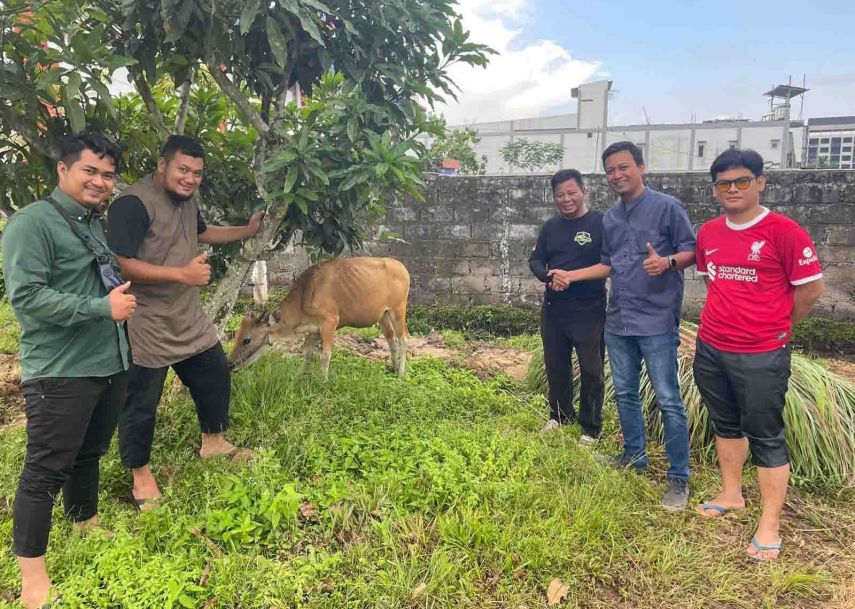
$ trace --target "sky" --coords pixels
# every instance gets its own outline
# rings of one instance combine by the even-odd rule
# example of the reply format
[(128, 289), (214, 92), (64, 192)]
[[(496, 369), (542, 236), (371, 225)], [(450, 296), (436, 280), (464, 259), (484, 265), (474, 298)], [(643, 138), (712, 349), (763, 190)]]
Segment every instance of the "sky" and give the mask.
[[(457, 103), (451, 101), (437, 109), (453, 124), (545, 116), (577, 111), (570, 90), (582, 82), (607, 79), (613, 81), (609, 124), (675, 123), (735, 117), (759, 120), (768, 110), (768, 98), (762, 94), (791, 77), (796, 86), (806, 77), (803, 117), (855, 115), (855, 0), (818, 0), (812, 3), (787, 0), (715, 1), (565, 0), (457, 0), (465, 28), (471, 32), (471, 40), (489, 45), (498, 52), (486, 69), (455, 65), (451, 74), (460, 89)], [(792, 117), (798, 119), (801, 103), (794, 102)]]

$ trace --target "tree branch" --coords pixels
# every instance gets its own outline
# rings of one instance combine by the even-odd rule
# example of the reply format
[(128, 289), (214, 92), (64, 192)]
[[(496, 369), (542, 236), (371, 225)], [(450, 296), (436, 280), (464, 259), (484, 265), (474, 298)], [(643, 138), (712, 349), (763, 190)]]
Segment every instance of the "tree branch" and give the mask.
[(135, 72), (131, 75), (135, 85), (148, 110), (149, 116), (157, 133), (161, 140), (165, 141), (170, 134), (166, 127), (163, 116), (158, 107), (148, 82), (142, 74)]
[(32, 148), (37, 152), (42, 155), (55, 160), (59, 160), (59, 150), (55, 143), (44, 138), (39, 135), (36, 129), (15, 113), (13, 109), (5, 105), (0, 105), (0, 115), (10, 128), (19, 134), (27, 143)]
[(254, 126), (260, 137), (264, 136), (269, 130), (269, 125), (264, 121), (259, 113), (252, 106), (249, 100), (229, 78), (219, 68), (213, 61), (208, 61), (207, 64), (211, 75), (224, 94), (239, 108), (246, 118)]
[(183, 134), (185, 129), (186, 121), (189, 108), (190, 95), (193, 79), (192, 71), (186, 80), (181, 86), (180, 90), (179, 105), (174, 128), (174, 133), (179, 134)]

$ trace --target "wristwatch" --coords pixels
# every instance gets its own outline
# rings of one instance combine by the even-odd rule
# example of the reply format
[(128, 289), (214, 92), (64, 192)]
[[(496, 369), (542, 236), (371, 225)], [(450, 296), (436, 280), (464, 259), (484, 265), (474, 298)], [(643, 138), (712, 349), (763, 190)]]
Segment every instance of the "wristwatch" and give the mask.
[(670, 270), (677, 270), (678, 268), (677, 260), (673, 256), (669, 256), (668, 258), (669, 266)]

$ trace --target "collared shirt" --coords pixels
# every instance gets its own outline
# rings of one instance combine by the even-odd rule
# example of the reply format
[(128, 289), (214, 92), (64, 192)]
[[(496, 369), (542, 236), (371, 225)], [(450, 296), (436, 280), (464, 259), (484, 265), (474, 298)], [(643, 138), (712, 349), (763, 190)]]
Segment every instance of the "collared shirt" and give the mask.
[(646, 245), (649, 241), (659, 256), (669, 256), (681, 252), (694, 251), (695, 239), (691, 223), (685, 210), (677, 198), (646, 188), (642, 194), (628, 203), (620, 202), (606, 212), (604, 219), (604, 236), (601, 262), (611, 267), (611, 288), (605, 329), (611, 333), (626, 336), (652, 336), (673, 331), (679, 323), (682, 301), (684, 281), (683, 272), (669, 270), (658, 276), (650, 276), (644, 271), (643, 262), (649, 256)]
[[(10, 218), (2, 238), (4, 273), (10, 302), (21, 327), (20, 344), (20, 358), (23, 380), (47, 377), (107, 377), (128, 368), (127, 345), (123, 324), (112, 320), (107, 290), (102, 284), (95, 262), (95, 256), (72, 231), (66, 221), (49, 202), (41, 200), (24, 207)], [(94, 216), (93, 211), (77, 202), (57, 188), (51, 196), (84, 233), (88, 233), (106, 249), (106, 240), (100, 220)]]

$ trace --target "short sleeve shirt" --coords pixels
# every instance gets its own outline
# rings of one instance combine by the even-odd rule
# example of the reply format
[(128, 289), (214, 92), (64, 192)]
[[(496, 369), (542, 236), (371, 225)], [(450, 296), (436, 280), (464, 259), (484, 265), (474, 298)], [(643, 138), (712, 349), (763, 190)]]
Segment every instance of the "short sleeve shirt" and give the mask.
[(604, 236), (600, 262), (611, 267), (611, 287), (605, 329), (614, 334), (626, 336), (652, 336), (675, 331), (678, 325), (681, 311), (684, 282), (683, 272), (670, 270), (658, 276), (650, 276), (644, 271), (643, 262), (648, 256), (647, 243), (651, 244), (659, 256), (669, 256), (677, 253), (695, 251), (695, 237), (690, 220), (680, 201), (674, 197), (646, 188), (640, 196), (628, 203), (620, 202), (605, 213), (604, 220)]
[(700, 339), (723, 352), (758, 353), (771, 351), (786, 345), (791, 338), (790, 316), (794, 305), (794, 293), (796, 286), (821, 279), (822, 271), (814, 243), (805, 229), (787, 217), (764, 209), (760, 216), (747, 224), (735, 225), (722, 216), (703, 225), (698, 234), (696, 261), (698, 273), (707, 277), (707, 299), (701, 314)]

